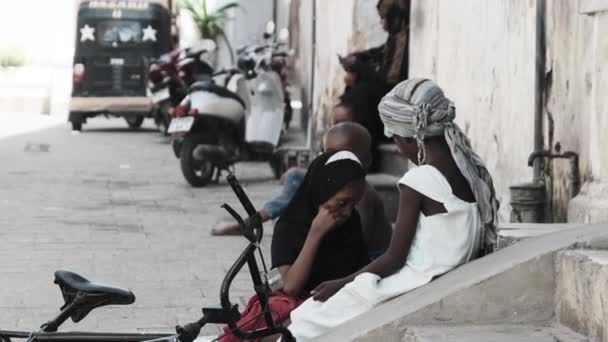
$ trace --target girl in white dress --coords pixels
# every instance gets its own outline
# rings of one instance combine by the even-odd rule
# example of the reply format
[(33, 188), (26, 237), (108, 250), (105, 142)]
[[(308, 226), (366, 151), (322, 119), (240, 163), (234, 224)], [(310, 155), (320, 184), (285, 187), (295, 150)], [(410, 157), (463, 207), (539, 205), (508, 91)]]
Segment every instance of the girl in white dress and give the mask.
[(466, 136), (453, 121), (455, 117), (455, 107), (434, 82), (426, 79), (410, 79), (399, 84), (385, 96), (379, 106), (380, 115), (385, 127), (385, 134), (393, 138), (402, 155), (419, 166), (406, 173), (399, 182), (400, 196), (399, 212), (389, 248), (384, 254), (359, 271), (347, 277), (322, 283), (311, 292), (313, 296), (291, 313), (292, 324), (288, 327), (298, 341), (307, 341), (324, 334), (334, 327), (368, 311), (379, 304), (428, 283), (433, 279), (479, 256), (492, 251), (497, 239), (496, 223), (498, 206), (491, 177), (480, 158), (472, 149)]

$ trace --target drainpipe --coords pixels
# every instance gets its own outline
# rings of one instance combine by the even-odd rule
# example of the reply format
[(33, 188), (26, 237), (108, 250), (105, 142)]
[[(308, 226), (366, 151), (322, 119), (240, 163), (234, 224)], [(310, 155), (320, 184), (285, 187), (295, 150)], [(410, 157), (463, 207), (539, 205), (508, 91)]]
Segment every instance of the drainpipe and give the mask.
[(317, 47), (317, 1), (313, 0), (312, 3), (312, 55), (311, 64), (312, 68), (311, 73), (311, 79), (310, 90), (308, 101), (308, 108), (309, 106), (308, 114), (307, 141), (306, 146), (309, 151), (313, 148), (312, 143), (314, 132), (313, 125), (314, 127), (314, 98), (315, 84), (316, 72), (315, 68)]
[(543, 123), (545, 88), (546, 41), (545, 34), (545, 26), (546, 4), (545, 0), (536, 0), (536, 9), (535, 80), (534, 137), (533, 156), (539, 155), (539, 157), (531, 157), (529, 162), (533, 168), (533, 179), (531, 183), (518, 184), (510, 187), (511, 211), (511, 222), (529, 222), (540, 223), (545, 222), (546, 191), (546, 187), (543, 181), (543, 158), (540, 157), (544, 150)]
[[(278, 0), (273, 0), (273, 8), (272, 19), (276, 26), (277, 28), (278, 26)], [(276, 33), (275, 36), (275, 41), (276, 39)]]
[[(535, 50), (536, 54), (535, 77), (535, 101), (534, 134), (534, 152), (539, 152), (544, 150), (543, 121), (545, 85), (546, 47), (545, 25), (546, 11), (546, 0), (536, 0), (536, 46)], [(534, 160), (533, 169), (533, 183), (539, 183), (542, 179), (542, 165), (543, 161), (539, 158)]]

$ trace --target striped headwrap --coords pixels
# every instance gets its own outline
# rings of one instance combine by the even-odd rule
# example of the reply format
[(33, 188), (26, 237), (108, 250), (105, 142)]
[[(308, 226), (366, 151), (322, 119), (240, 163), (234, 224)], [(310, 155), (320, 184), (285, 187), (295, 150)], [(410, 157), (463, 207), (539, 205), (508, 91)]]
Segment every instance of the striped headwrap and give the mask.
[(418, 78), (404, 81), (395, 86), (383, 99), (379, 106), (379, 113), (385, 127), (385, 134), (389, 137), (395, 135), (407, 138), (414, 138), (418, 145), (418, 161), (420, 166), (425, 163), (425, 155), (424, 138), (429, 137), (444, 136), (453, 157), (462, 175), (466, 178), (475, 197), (482, 225), (482, 255), (493, 251), (498, 239), (497, 228), (497, 216), (499, 204), (496, 198), (492, 178), (484, 163), (472, 148), (468, 138), (454, 121), (456, 114), (454, 104), (444, 94), (441, 88), (431, 80)]

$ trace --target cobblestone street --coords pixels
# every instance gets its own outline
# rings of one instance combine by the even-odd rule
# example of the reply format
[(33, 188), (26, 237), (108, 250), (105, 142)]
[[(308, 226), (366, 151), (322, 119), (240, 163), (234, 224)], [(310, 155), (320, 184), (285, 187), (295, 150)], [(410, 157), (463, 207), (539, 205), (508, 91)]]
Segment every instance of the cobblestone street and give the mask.
[[(246, 244), (244, 238), (234, 237), (213, 238), (209, 234), (212, 225), (228, 218), (220, 205), (225, 202), (232, 204), (240, 213), (244, 212), (225, 181), (202, 189), (193, 189), (185, 182), (167, 139), (160, 136), (148, 122), (141, 131), (129, 131), (124, 120), (91, 120), (81, 134), (72, 134), (66, 125), (0, 140), (0, 162), (2, 169), (0, 176), (0, 282), (0, 329), (34, 330), (55, 314), (63, 303), (59, 289), (53, 282), (53, 271), (60, 269), (74, 271), (92, 281), (130, 289), (138, 298), (133, 305), (98, 308), (77, 325), (69, 321), (59, 330), (132, 331), (172, 331), (176, 324), (189, 322), (200, 317), (202, 305), (219, 304), (219, 288), (224, 274)], [(267, 164), (246, 163), (237, 165), (236, 173), (256, 207), (280, 190)], [(232, 299), (241, 305), (253, 293), (246, 268), (233, 285)], [(272, 226), (267, 224), (264, 248), (268, 252)], [(211, 326), (204, 329), (205, 334), (217, 333), (218, 327)]]

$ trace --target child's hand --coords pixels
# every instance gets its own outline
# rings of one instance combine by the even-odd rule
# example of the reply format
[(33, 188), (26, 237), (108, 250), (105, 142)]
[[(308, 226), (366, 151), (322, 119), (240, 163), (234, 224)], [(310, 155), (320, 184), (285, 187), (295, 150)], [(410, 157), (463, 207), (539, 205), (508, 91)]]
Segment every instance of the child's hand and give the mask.
[(324, 302), (331, 297), (347, 284), (341, 279), (337, 279), (339, 280), (327, 281), (322, 283), (315, 288), (315, 289), (311, 291), (311, 295), (313, 296), (313, 300), (318, 301)]
[(320, 206), (319, 211), (313, 221), (311, 227), (311, 231), (317, 234), (322, 237), (323, 236), (333, 229), (338, 221), (338, 217), (333, 213), (325, 206)]

